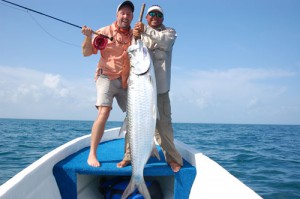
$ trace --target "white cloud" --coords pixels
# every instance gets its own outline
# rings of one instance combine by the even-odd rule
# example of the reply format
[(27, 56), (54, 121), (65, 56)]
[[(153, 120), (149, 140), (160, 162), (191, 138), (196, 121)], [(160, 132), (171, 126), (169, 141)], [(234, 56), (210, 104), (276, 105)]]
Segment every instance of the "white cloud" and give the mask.
[[(300, 92), (294, 91), (295, 88), (287, 88), (291, 85), (283, 82), (286, 79), (296, 78), (298, 74), (291, 71), (270, 69), (244, 68), (235, 68), (224, 70), (208, 70), (184, 71), (174, 68), (172, 80), (171, 97), (173, 113), (173, 120), (180, 121), (191, 120), (195, 122), (213, 122), (236, 123), (264, 123), (269, 122), (274, 123), (278, 122), (282, 119), (286, 121), (296, 122), (300, 123), (300, 112), (295, 111), (286, 119), (280, 114), (279, 107), (290, 107), (292, 102), (295, 107), (300, 107)], [(276, 111), (277, 117), (271, 121), (268, 121), (268, 117)], [(289, 98), (292, 94), (293, 98)]]
[[(297, 85), (297, 83), (292, 82), (286, 84), (284, 80), (299, 79), (298, 74), (290, 71), (265, 69), (238, 68), (234, 68), (226, 70), (212, 70), (180, 71), (180, 68), (173, 68), (172, 85), (170, 94), (172, 106), (172, 116), (174, 122), (242, 123), (285, 123), (300, 124), (300, 96), (299, 87), (290, 85)], [(96, 96), (96, 92), (93, 79), (78, 79), (73, 80), (64, 78), (63, 74), (50, 74), (24, 68), (0, 67), (0, 107), (1, 105), (0, 117), (23, 118), (77, 119), (92, 120), (96, 117), (97, 112), (94, 106)], [(123, 121), (124, 115), (118, 107), (116, 102), (114, 103), (114, 107), (109, 119), (112, 120)]]
[(51, 90), (52, 90), (52, 92), (61, 97), (67, 97), (70, 92), (70, 88), (66, 88), (62, 85), (61, 76), (59, 75), (46, 74), (44, 77), (43, 85)]
[(43, 84), (47, 87), (52, 88), (56, 88), (60, 82), (60, 75), (58, 75), (46, 74), (44, 78)]
[(95, 102), (95, 89), (93, 79), (87, 80), (82, 79), (80, 80), (72, 81), (64, 79), (60, 74), (48, 74), (41, 72), (24, 68), (0, 67), (0, 85), (1, 89), (0, 94), (0, 103), (1, 107), (0, 117), (31, 118), (48, 118), (53, 119), (57, 118), (70, 119), (90, 119), (94, 116), (92, 110), (95, 111), (93, 105)]
[(248, 109), (251, 109), (255, 107), (256, 105), (257, 107), (258, 101), (257, 97), (253, 97), (250, 101), (247, 106)]

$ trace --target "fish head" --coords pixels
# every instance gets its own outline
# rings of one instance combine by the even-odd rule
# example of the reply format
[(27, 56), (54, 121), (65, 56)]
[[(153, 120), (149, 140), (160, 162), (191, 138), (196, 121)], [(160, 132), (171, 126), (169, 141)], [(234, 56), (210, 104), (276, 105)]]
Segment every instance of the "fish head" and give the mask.
[(141, 40), (137, 40), (136, 43), (130, 46), (127, 51), (130, 59), (131, 70), (130, 71), (137, 75), (141, 75), (146, 74), (150, 67), (151, 61), (150, 55), (148, 49), (145, 45)]

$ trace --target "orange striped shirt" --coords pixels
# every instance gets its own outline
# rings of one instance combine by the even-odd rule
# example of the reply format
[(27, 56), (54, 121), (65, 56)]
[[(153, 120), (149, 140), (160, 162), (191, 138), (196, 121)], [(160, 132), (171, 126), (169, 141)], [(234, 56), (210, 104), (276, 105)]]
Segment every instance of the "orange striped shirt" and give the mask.
[[(97, 66), (96, 76), (100, 75), (100, 73), (108, 76), (110, 80), (116, 79), (122, 77), (122, 73), (123, 69), (129, 70), (130, 65), (129, 60), (127, 53), (127, 48), (131, 45), (132, 35), (132, 30), (125, 33), (120, 31), (117, 26), (115, 21), (114, 23), (110, 25), (97, 30), (97, 32), (110, 37), (113, 37), (113, 41), (108, 40), (108, 43), (105, 49), (99, 51), (101, 56)], [(98, 49), (94, 49), (94, 53), (97, 54)], [(96, 35), (92, 38), (94, 39)]]

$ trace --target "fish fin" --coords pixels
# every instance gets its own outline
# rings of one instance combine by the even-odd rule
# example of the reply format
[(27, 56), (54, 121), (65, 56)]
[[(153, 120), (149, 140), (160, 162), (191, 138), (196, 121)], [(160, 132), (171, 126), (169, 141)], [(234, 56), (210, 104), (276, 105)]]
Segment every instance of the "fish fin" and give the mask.
[(153, 104), (152, 111), (153, 115), (153, 119), (158, 120), (160, 120), (160, 115), (159, 114), (158, 107), (154, 105)]
[(159, 114), (158, 107), (156, 107), (157, 119), (158, 120), (160, 120), (160, 115)]
[(127, 130), (127, 116), (126, 116), (123, 122), (123, 124), (119, 132), (119, 138), (122, 134), (126, 135), (125, 134)]
[(159, 152), (158, 151), (155, 144), (153, 142), (152, 156), (158, 158), (156, 159), (160, 160)]
[(151, 197), (147, 187), (144, 180), (137, 186), (139, 193), (143, 195), (145, 199), (151, 199)]
[(132, 177), (128, 185), (122, 195), (121, 199), (125, 199), (129, 197), (127, 196), (129, 196), (134, 192), (136, 188), (136, 184), (134, 180), (133, 179)]

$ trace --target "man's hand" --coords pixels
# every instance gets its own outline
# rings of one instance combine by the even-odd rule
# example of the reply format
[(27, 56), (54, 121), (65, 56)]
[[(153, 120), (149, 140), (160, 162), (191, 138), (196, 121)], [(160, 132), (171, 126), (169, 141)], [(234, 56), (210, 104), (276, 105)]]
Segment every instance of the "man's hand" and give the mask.
[(137, 22), (134, 27), (133, 31), (133, 35), (136, 40), (141, 38), (141, 35), (144, 31), (144, 24), (141, 22)]
[(83, 35), (87, 36), (88, 37), (92, 37), (92, 29), (86, 26), (83, 26), (82, 29), (82, 31), (81, 31)]
[(144, 24), (141, 22), (137, 22), (135, 25), (134, 29), (136, 29), (140, 31), (141, 33), (144, 32)]

